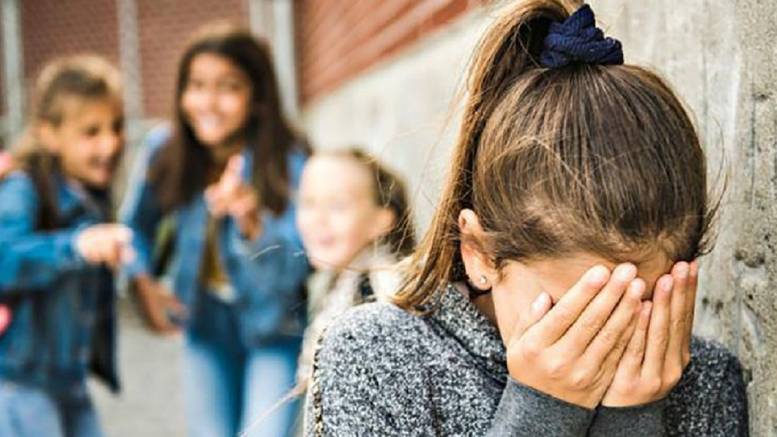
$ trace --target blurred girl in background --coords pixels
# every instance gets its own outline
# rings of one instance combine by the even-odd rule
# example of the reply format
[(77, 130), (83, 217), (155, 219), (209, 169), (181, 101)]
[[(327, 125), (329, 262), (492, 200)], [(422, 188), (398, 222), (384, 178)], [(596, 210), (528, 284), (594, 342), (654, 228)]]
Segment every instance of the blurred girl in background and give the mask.
[(113, 275), (110, 269), (131, 258), (129, 247), (130, 233), (126, 227), (111, 223), (110, 189), (123, 148), (123, 114), (118, 73), (109, 63), (97, 57), (73, 57), (52, 63), (43, 70), (36, 87), (36, 99), (23, 144), (14, 159), (17, 170), (9, 174), (0, 185), (0, 301), (12, 309), (13, 317), (6, 331), (0, 335), (0, 436), (96, 436), (102, 434), (84, 380), (91, 369), (115, 391), (119, 389), (115, 366), (115, 321)]
[[(180, 324), (185, 332), (184, 385), (189, 434), (193, 436), (233, 436), (249, 424), (259, 421), (249, 435), (286, 436), (296, 417), (295, 404), (281, 401), (293, 386), (304, 318), (301, 293), (308, 270), (295, 225), (294, 195), (310, 148), (282, 116), (275, 75), (268, 47), (245, 30), (228, 25), (211, 25), (197, 35), (180, 60), (175, 99), (175, 114), (171, 128), (158, 129), (149, 136), (143, 158), (139, 159), (123, 210), (123, 220), (134, 232), (132, 243), (138, 257), (127, 270), (151, 326), (160, 332), (175, 332)], [(175, 233), (170, 269), (172, 291), (167, 290), (153, 274), (151, 252), (162, 217), (174, 217)]]
[(308, 280), (308, 315), (310, 324), (306, 331), (298, 371), (298, 383), (304, 389), (309, 376), (318, 337), (333, 319), (351, 307), (366, 301), (386, 300), (399, 289), (400, 281), (394, 264), (413, 250), (415, 239), (405, 186), (400, 177), (387, 169), (372, 157), (357, 149), (340, 151), (317, 152), (305, 166), (300, 187), (300, 208), (297, 220), (307, 256), (317, 271)]

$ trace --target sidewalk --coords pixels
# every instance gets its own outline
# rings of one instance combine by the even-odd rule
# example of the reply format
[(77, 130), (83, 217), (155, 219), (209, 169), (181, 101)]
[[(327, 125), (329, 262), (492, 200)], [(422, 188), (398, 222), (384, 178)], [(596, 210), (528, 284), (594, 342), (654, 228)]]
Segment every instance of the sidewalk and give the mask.
[(117, 398), (97, 382), (91, 381), (91, 390), (102, 425), (107, 437), (169, 437), (183, 436), (185, 431), (180, 371), (181, 367), (182, 338), (178, 336), (168, 337), (158, 337), (145, 328), (134, 307), (129, 299), (121, 298), (119, 304), (119, 369), (123, 390)]

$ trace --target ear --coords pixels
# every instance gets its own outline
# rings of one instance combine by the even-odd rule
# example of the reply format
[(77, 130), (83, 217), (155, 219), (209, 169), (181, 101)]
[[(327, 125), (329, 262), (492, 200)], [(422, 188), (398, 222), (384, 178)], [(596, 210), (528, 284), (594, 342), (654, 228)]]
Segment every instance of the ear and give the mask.
[(461, 239), (460, 250), (466, 273), (472, 285), (479, 289), (484, 290), (490, 289), (497, 280), (499, 276), (497, 271), (491, 262), (489, 257), (481, 251), (474, 242), (481, 241), (485, 233), (475, 212), (470, 209), (464, 209), (459, 213), (458, 222)]
[(39, 121), (35, 127), (35, 132), (37, 137), (49, 153), (56, 154), (59, 152), (59, 144), (57, 132), (57, 127), (50, 122), (46, 121)]
[(380, 208), (370, 229), (370, 238), (374, 241), (390, 233), (395, 225), (397, 219), (395, 213), (389, 208)]

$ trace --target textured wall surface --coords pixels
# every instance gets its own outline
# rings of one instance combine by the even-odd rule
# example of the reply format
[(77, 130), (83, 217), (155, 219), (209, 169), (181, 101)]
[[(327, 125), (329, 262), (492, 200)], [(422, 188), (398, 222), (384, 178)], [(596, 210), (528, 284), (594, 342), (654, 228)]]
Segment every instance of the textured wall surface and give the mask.
[(630, 61), (650, 65), (665, 75), (678, 90), (694, 113), (710, 159), (712, 180), (719, 182), (726, 176), (728, 183), (721, 210), (718, 243), (712, 254), (704, 259), (701, 295), (698, 303), (696, 329), (698, 333), (719, 339), (738, 354), (746, 368), (753, 435), (777, 435), (777, 302), (775, 298), (777, 279), (777, 260), (774, 253), (777, 240), (777, 51), (777, 3), (753, 0), (734, 2), (721, 0), (684, 2), (668, 1), (642, 2), (612, 1), (594, 1), (593, 5), (612, 34), (622, 39)]
[[(720, 188), (728, 181), (721, 209), (718, 244), (704, 260), (695, 332), (720, 340), (739, 355), (746, 369), (751, 416), (751, 431), (754, 436), (777, 436), (777, 274), (777, 194), (777, 25), (777, 2), (750, 0), (715, 0), (630, 2), (626, 0), (591, 0), (602, 28), (623, 41), (627, 62), (648, 66), (664, 75), (684, 99), (695, 118), (709, 156), (711, 180)], [(425, 227), (435, 204), (458, 120), (453, 99), (471, 50), (494, 13), (488, 8), (475, 11), (458, 22), (420, 42), (389, 61), (380, 64), (304, 108), (304, 123), (315, 145), (325, 148), (357, 143), (363, 144), (408, 177), (414, 196), (419, 225)]]

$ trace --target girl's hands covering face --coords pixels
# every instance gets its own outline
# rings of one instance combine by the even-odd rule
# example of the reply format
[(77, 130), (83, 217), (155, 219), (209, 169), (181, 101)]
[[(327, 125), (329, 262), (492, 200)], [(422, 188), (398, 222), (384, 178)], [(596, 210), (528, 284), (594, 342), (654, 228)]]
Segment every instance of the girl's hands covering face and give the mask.
[(646, 302), (640, 314), (636, 329), (620, 362), (613, 381), (602, 401), (602, 405), (619, 407), (643, 404), (664, 398), (678, 383), (684, 370), (690, 361), (690, 344), (694, 313), (694, 307), (698, 278), (698, 265), (695, 261), (691, 263), (681, 262), (675, 264), (670, 274), (666, 274), (658, 280), (653, 294), (652, 311), (650, 302)]
[(600, 403), (612, 381), (623, 353), (636, 327), (636, 316), (640, 311), (645, 285), (644, 281), (636, 277), (637, 268), (630, 264), (618, 265), (612, 272), (602, 266), (596, 266), (588, 270), (576, 284), (551, 308), (551, 297), (545, 292), (540, 293), (528, 311), (521, 315), (506, 342), (508, 371), (514, 379), (526, 385), (565, 401), (588, 408), (593, 408)]

